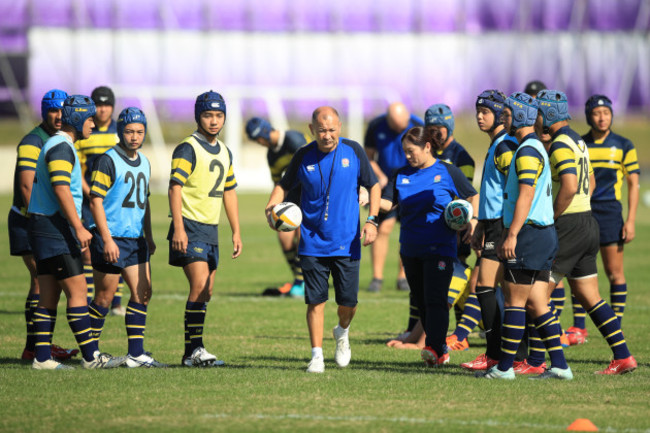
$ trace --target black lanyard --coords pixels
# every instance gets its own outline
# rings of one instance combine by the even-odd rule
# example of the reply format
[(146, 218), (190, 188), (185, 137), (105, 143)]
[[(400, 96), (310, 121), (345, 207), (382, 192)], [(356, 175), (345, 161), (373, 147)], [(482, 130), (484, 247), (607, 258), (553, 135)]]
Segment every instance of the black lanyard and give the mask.
[[(329, 206), (330, 192), (336, 160), (336, 153), (338, 149), (338, 144), (334, 153), (326, 191), (326, 200), (324, 212), (324, 221), (328, 221)], [(321, 177), (321, 191), (324, 179), (323, 181), (323, 176), (320, 164), (320, 160), (318, 163), (319, 172)]]

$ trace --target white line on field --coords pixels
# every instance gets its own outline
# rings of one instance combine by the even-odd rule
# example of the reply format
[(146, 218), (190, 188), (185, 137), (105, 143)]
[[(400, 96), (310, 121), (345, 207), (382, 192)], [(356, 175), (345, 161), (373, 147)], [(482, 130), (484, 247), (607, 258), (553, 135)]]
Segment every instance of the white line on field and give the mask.
[[(402, 417), (347, 416), (332, 416), (301, 414), (286, 414), (272, 415), (262, 414), (234, 415), (223, 413), (203, 415), (207, 418), (222, 418), (264, 420), (297, 420), (320, 421), (363, 422), (400, 423), (423, 424), (441, 424), (446, 425), (453, 424), (467, 426), (483, 426), (513, 428), (528, 428), (550, 430), (564, 430), (567, 426), (555, 425), (549, 425), (534, 423), (519, 423), (503, 422), (489, 419), (483, 420), (437, 419)], [(650, 429), (643, 429), (627, 428), (621, 429), (610, 427), (599, 427), (599, 431), (613, 433), (650, 433)]]

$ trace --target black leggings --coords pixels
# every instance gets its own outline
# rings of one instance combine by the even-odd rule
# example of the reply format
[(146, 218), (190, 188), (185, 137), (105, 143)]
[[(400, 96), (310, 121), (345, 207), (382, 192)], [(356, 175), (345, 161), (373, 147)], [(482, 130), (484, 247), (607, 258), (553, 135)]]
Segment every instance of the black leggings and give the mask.
[(439, 356), (444, 353), (445, 342), (449, 324), (448, 292), (453, 274), (453, 258), (444, 256), (409, 257), (401, 255), (406, 276), (414, 299), (418, 307), (423, 328), (426, 333), (425, 345), (432, 348)]

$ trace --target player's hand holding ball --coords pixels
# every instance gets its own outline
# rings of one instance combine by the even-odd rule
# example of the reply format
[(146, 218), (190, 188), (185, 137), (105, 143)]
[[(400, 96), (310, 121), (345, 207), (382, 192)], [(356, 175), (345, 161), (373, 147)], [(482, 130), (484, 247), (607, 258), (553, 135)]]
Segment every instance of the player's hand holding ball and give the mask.
[(271, 208), (267, 208), (266, 212), (270, 227), (277, 231), (286, 232), (295, 230), (300, 227), (302, 220), (302, 213), (300, 209), (296, 204), (289, 202), (281, 202)]

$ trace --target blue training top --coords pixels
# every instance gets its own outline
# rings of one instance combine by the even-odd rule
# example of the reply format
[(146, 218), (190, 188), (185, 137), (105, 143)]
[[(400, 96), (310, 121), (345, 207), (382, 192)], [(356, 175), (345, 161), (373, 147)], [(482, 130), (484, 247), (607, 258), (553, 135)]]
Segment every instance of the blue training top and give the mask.
[(513, 156), (506, 183), (504, 198), (503, 222), (505, 228), (510, 228), (513, 219), (516, 203), (519, 196), (519, 183), (534, 187), (534, 197), (525, 223), (543, 227), (553, 225), (554, 223), (551, 171), (547, 152), (535, 134), (531, 133), (525, 137)]
[(457, 257), (457, 249), (456, 232), (448, 227), (444, 220), (444, 211), (448, 203), (457, 198), (466, 199), (477, 194), (475, 189), (460, 169), (439, 159), (432, 166), (422, 169), (414, 168), (409, 165), (402, 168), (396, 173), (384, 190), (383, 198), (399, 205), (399, 212), (401, 220), (400, 238), (401, 248), (400, 253), (406, 256), (415, 257), (431, 255), (439, 255), (451, 257)]
[(396, 170), (407, 164), (401, 141), (406, 132), (413, 127), (423, 125), (423, 121), (415, 115), (411, 115), (408, 126), (404, 131), (397, 133), (389, 127), (386, 114), (374, 118), (368, 126), (364, 140), (364, 147), (377, 150), (377, 163), (385, 175), (390, 178)]
[(138, 152), (136, 160), (130, 160), (114, 147), (103, 154), (96, 160), (92, 174), (91, 196), (102, 197), (109, 231), (113, 237), (136, 238), (143, 236), (144, 219), (149, 192), (150, 166), (148, 159), (142, 154)]
[(515, 138), (508, 136), (505, 131), (501, 131), (494, 138), (488, 150), (485, 160), (481, 183), (479, 202), (479, 209), (478, 216), (479, 220), (492, 220), (501, 218), (503, 214), (503, 195), (506, 181), (507, 171), (501, 171), (499, 161), (506, 159), (510, 162), (512, 156), (518, 145)]
[[(359, 144), (346, 138), (340, 138), (337, 147), (328, 153), (321, 152), (315, 141), (301, 148), (296, 152), (279, 184), (287, 192), (298, 184), (302, 187), (300, 206), (303, 214), (299, 250), (300, 255), (321, 257), (342, 256), (360, 259), (360, 230), (358, 192), (359, 185), (369, 189), (378, 182), (366, 155)], [(329, 192), (329, 207), (326, 201)]]
[(81, 175), (81, 167), (73, 144), (66, 133), (58, 132), (45, 143), (38, 157), (36, 165), (36, 172), (28, 212), (32, 213), (50, 216), (61, 211), (59, 203), (54, 193), (53, 187), (59, 185), (65, 185), (70, 187), (78, 216), (81, 216), (81, 210), (83, 197)]

